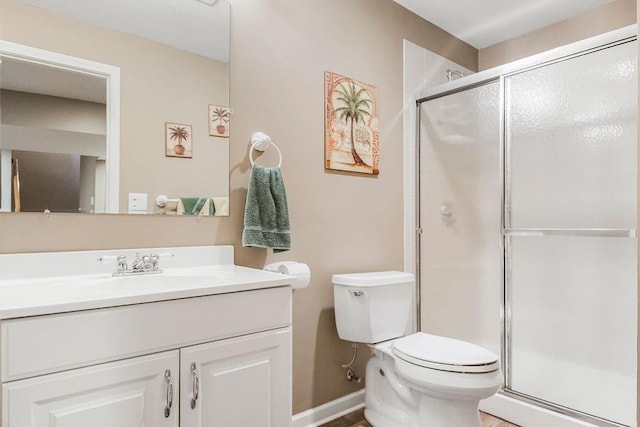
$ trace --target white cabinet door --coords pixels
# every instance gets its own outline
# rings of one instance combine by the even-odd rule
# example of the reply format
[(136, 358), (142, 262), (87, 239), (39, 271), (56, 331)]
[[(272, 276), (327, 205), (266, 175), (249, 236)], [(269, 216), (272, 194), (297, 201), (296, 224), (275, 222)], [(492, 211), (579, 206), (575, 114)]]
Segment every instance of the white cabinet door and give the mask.
[[(167, 352), (53, 374), (3, 384), (2, 427), (143, 427), (177, 427), (179, 418), (178, 403), (179, 351)], [(166, 413), (167, 399), (173, 398), (172, 408)], [(169, 379), (173, 384), (173, 391), (169, 385)]]
[(274, 331), (244, 336), (196, 346), (188, 347), (181, 350), (181, 427), (283, 427), (290, 426), (291, 420), (291, 328), (285, 328)]

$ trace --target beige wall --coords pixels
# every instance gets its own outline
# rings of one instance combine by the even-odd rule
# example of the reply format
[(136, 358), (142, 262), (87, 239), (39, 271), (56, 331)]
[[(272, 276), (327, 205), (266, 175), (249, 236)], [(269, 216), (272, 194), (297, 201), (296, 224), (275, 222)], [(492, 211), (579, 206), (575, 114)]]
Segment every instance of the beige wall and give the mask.
[(478, 67), (480, 71), (574, 42), (636, 23), (636, 0), (617, 0), (581, 14), (532, 32), (480, 50), (478, 57)]
[[(310, 288), (294, 293), (294, 413), (319, 405), (364, 386), (346, 382), (340, 365), (349, 361), (351, 347), (337, 338), (333, 317), (332, 273), (403, 268), (402, 121), (403, 96), (402, 39), (406, 38), (471, 68), (475, 68), (475, 50), (450, 38), (389, 0), (316, 0), (300, 2), (281, 0), (232, 0), (232, 74), (231, 97), (234, 114), (231, 162), (231, 184), (235, 219), (244, 197), (247, 178), (246, 143), (254, 130), (263, 130), (279, 144), (284, 156), (283, 171), (291, 210), (293, 249), (291, 253), (269, 257), (269, 261), (291, 259), (308, 262), (313, 273)], [(325, 172), (323, 165), (323, 71), (333, 71), (378, 86), (380, 99), (380, 176), (374, 177)], [(261, 267), (266, 252), (253, 249), (237, 251), (238, 263)], [(361, 374), (369, 350), (363, 346), (358, 370)]]
[[(402, 155), (402, 119), (403, 100), (402, 39), (406, 38), (471, 69), (476, 69), (477, 51), (411, 14), (390, 0), (232, 0), (231, 105), (233, 109), (230, 148), (231, 217), (227, 218), (193, 218), (55, 214), (48, 218), (40, 214), (0, 215), (0, 253), (21, 252), (215, 244), (234, 244), (237, 264), (260, 268), (268, 261), (291, 259), (308, 262), (312, 270), (312, 281), (309, 288), (294, 293), (294, 414), (344, 395), (364, 386), (345, 382), (341, 365), (350, 359), (350, 345), (337, 339), (333, 316), (331, 273), (403, 268)], [(376, 85), (380, 90), (380, 176), (374, 177), (325, 172), (323, 165), (323, 78), (326, 69)], [(259, 130), (269, 133), (284, 155), (283, 174), (288, 192), (292, 229), (293, 250), (276, 256), (262, 249), (243, 249), (240, 243), (243, 209), (249, 170), (247, 152), (250, 135)], [(124, 119), (135, 113), (133, 104), (122, 110)], [(0, 24), (14, 28), (20, 25), (0, 17)], [(362, 347), (360, 373), (369, 350)], [(139, 141), (128, 138), (127, 145), (138, 147)], [(88, 46), (84, 50), (88, 56), (93, 50)]]

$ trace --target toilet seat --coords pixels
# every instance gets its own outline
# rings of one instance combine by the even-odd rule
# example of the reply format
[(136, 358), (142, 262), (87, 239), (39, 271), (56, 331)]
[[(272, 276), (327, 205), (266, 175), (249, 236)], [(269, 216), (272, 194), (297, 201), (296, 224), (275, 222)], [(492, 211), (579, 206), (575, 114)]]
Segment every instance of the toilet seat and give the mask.
[(414, 334), (394, 340), (392, 350), (393, 354), (407, 362), (427, 368), (458, 373), (486, 373), (493, 372), (499, 369), (498, 356), (491, 352), (477, 345), (455, 339), (418, 332)]

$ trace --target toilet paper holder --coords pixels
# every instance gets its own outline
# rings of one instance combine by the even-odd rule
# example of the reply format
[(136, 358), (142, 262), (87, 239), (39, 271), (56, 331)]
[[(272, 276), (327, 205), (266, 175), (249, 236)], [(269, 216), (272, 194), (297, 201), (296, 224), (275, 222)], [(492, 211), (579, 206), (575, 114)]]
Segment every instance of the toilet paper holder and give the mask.
[(290, 275), (295, 277), (291, 284), (292, 288), (295, 289), (306, 288), (310, 282), (310, 270), (307, 264), (293, 261), (283, 261), (269, 264), (264, 267), (263, 270), (277, 273)]

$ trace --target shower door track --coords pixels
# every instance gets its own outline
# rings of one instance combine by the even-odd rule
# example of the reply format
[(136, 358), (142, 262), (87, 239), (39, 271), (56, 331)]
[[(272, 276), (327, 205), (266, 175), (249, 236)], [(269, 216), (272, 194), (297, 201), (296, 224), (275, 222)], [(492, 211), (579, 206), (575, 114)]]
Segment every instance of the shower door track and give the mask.
[(564, 61), (637, 40), (637, 25), (632, 25), (621, 29), (562, 47), (473, 75), (433, 88), (423, 97), (416, 101), (416, 147), (415, 180), (417, 200), (415, 207), (416, 217), (415, 237), (416, 249), (416, 295), (417, 331), (421, 330), (421, 285), (420, 252), (422, 231), (420, 205), (421, 147), (420, 149), (421, 103), (433, 100), (493, 83), (499, 82), (500, 124), (499, 152), (501, 199), (502, 204), (501, 227), (502, 276), (501, 333), (501, 363), (504, 375), (504, 386), (499, 394), (579, 420), (588, 422), (599, 427), (628, 427), (621, 424), (531, 396), (511, 389), (510, 356), (511, 336), (509, 288), (510, 252), (508, 241), (510, 236), (571, 236), (637, 238), (636, 229), (517, 229), (508, 227), (510, 209), (507, 189), (508, 185), (508, 169), (507, 165), (506, 120), (505, 115), (506, 103), (505, 78), (533, 69)]
[(539, 407), (582, 421), (584, 421), (599, 427), (628, 427), (627, 425), (621, 424), (602, 418), (588, 414), (560, 405), (522, 393), (505, 388), (497, 393), (525, 403), (534, 404)]

